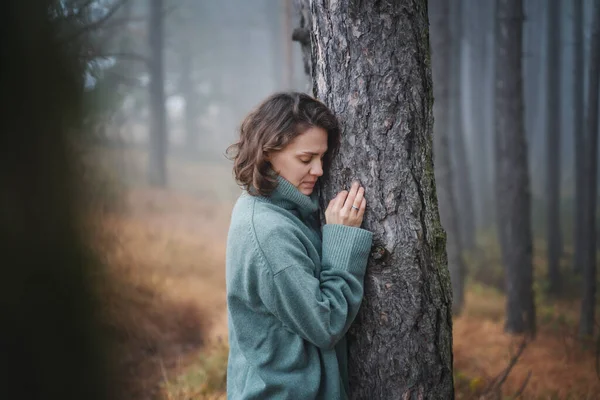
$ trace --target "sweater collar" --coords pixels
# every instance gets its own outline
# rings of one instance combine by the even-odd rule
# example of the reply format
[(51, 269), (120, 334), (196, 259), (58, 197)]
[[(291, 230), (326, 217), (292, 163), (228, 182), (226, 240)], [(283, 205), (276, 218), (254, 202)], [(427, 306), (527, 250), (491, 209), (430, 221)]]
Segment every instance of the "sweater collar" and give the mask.
[(304, 217), (305, 217), (317, 211), (319, 206), (317, 193), (315, 191), (309, 196), (302, 193), (297, 188), (284, 178), (277, 176), (277, 185), (273, 192), (267, 197), (270, 201), (270, 202), (287, 210), (296, 210)]

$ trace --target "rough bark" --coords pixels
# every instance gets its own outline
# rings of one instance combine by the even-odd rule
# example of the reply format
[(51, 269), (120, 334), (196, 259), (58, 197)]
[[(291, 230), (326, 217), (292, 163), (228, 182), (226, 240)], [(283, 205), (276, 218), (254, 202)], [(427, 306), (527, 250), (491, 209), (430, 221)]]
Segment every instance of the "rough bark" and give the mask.
[(368, 206), (363, 226), (374, 233), (374, 247), (368, 264), (363, 305), (349, 335), (350, 399), (453, 399), (452, 354), (451, 286), (446, 257), (446, 236), (439, 219), (432, 159), (432, 96), (427, 9), (427, 1), (364, 2), (345, 0), (330, 2), (311, 0), (313, 43), (312, 65), (314, 78), (314, 94), (334, 111), (342, 123), (343, 137), (341, 150), (326, 178), (321, 197), (324, 206), (338, 191), (348, 187), (353, 179), (359, 179), (365, 187)]
[(466, 269), (462, 254), (461, 232), (458, 219), (460, 214), (458, 213), (453, 182), (454, 173), (451, 162), (451, 154), (447, 127), (449, 123), (449, 113), (451, 109), (450, 88), (451, 76), (450, 69), (446, 67), (451, 64), (453, 55), (450, 50), (453, 39), (448, 16), (450, 7), (448, 2), (444, 0), (432, 0), (429, 4), (431, 53), (433, 78), (434, 108), (434, 146), (436, 187), (442, 224), (447, 234), (447, 247), (448, 265), (451, 277), (453, 298), (452, 309), (454, 315), (459, 315), (464, 303), (464, 282)]
[(573, 15), (574, 59), (573, 82), (573, 130), (575, 146), (574, 158), (575, 162), (575, 183), (574, 230), (573, 234), (574, 242), (574, 254), (573, 267), (575, 272), (580, 273), (582, 270), (584, 246), (583, 225), (585, 224), (584, 215), (584, 205), (585, 165), (583, 161), (585, 152), (584, 145), (584, 124), (585, 120), (584, 107), (584, 32), (583, 9), (583, 0), (573, 0)]
[(150, 59), (149, 68), (150, 81), (149, 85), (150, 123), (149, 148), (149, 159), (148, 174), (149, 184), (154, 186), (163, 187), (167, 185), (166, 163), (167, 141), (167, 127), (165, 101), (164, 78), (164, 66), (163, 53), (164, 41), (163, 0), (150, 0), (150, 15), (148, 28), (149, 34)]
[(535, 334), (535, 310), (532, 287), (532, 243), (530, 199), (527, 152), (524, 129), (522, 66), (522, 39), (523, 9), (522, 0), (497, 0), (496, 21), (496, 131), (496, 172), (499, 197), (498, 206), (498, 222), (500, 226), (502, 259), (505, 265), (507, 304), (505, 329), (509, 332), (519, 333), (524, 331)]
[(579, 331), (581, 335), (592, 335), (594, 331), (597, 276), (596, 271), (596, 221), (597, 191), (597, 157), (598, 135), (598, 113), (600, 73), (600, 0), (595, 0), (594, 4), (589, 67), (589, 83), (587, 109), (587, 121), (586, 125), (587, 135), (585, 146), (585, 161), (586, 172), (585, 176), (587, 189), (585, 193), (585, 211), (584, 217), (586, 222), (584, 235), (585, 239), (583, 274), (583, 293)]
[(454, 157), (456, 169), (455, 181), (458, 189), (455, 193), (459, 214), (459, 224), (465, 249), (472, 251), (475, 247), (475, 223), (473, 193), (469, 163), (464, 141), (465, 130), (463, 118), (462, 95), (463, 87), (462, 76), (463, 58), (462, 54), (463, 42), (463, 16), (462, 6), (463, 0), (453, 0), (450, 8), (452, 19), (452, 40), (449, 44), (452, 48), (451, 68), (452, 72), (450, 79), (452, 93), (451, 98), (452, 122), (450, 145)]
[(549, 293), (555, 295), (560, 294), (560, 262), (561, 252), (560, 201), (560, 169), (561, 163), (560, 159), (561, 151), (560, 147), (561, 125), (561, 74), (560, 70), (561, 36), (560, 0), (550, 0), (548, 4), (547, 44), (547, 51), (546, 55), (548, 68), (546, 105), (547, 109), (546, 174), (546, 197), (547, 201), (546, 214), (546, 227)]

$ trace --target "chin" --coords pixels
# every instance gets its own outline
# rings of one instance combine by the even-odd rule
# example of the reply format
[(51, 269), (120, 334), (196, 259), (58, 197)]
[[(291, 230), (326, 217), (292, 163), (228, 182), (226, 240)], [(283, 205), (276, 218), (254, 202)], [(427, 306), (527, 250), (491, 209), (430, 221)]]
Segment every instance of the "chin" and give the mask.
[(302, 192), (303, 194), (308, 196), (312, 194), (313, 190), (313, 188), (301, 188), (300, 190), (301, 194)]

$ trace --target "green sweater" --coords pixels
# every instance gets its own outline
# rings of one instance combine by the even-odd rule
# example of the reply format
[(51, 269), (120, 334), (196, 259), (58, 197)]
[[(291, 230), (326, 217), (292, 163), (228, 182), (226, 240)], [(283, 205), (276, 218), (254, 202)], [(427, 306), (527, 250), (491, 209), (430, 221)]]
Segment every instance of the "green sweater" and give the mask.
[(340, 225), (325, 225), (321, 233), (317, 220), (318, 201), (315, 195), (306, 196), (286, 180), (278, 178), (279, 185), (270, 196), (258, 197), (242, 194), (233, 209), (227, 243), (226, 274), (229, 333), (229, 353), (227, 377), (228, 399), (323, 399), (327, 400), (346, 399), (348, 391), (346, 332), (357, 314), (363, 295), (363, 280), (373, 235), (366, 230)]

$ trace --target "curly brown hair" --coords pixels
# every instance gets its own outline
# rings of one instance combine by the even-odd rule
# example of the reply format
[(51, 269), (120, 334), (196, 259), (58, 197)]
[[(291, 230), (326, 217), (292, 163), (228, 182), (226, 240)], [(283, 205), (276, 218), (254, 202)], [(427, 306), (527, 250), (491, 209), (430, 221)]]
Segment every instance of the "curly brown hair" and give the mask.
[(266, 157), (268, 152), (281, 150), (296, 137), (311, 127), (323, 128), (327, 132), (328, 149), (323, 159), (323, 171), (327, 171), (339, 148), (341, 132), (337, 119), (329, 109), (321, 102), (306, 94), (298, 92), (280, 92), (272, 95), (246, 116), (241, 125), (239, 141), (228, 147), (227, 154), (234, 162), (233, 170), (237, 183), (252, 195), (268, 195), (277, 187), (276, 175)]

